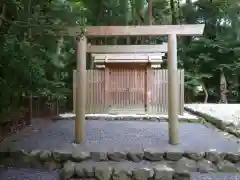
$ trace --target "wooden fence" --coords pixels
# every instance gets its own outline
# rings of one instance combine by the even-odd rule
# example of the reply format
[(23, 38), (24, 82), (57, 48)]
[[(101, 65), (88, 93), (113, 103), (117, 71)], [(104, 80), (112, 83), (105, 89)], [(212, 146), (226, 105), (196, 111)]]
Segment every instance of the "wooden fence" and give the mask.
[[(151, 114), (168, 114), (168, 71), (161, 69), (139, 69), (114, 69), (106, 68), (101, 70), (87, 70), (87, 92), (86, 113), (89, 114), (129, 113), (140, 114), (144, 113)], [(184, 70), (178, 70), (179, 92), (179, 114), (182, 115), (184, 106)], [(74, 113), (76, 106), (76, 71), (74, 71), (73, 80), (73, 93)]]

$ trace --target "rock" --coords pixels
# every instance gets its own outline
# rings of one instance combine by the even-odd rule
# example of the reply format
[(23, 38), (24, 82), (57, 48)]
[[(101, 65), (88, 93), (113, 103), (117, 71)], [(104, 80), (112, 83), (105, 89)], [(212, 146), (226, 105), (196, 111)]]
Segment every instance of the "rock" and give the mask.
[(196, 161), (183, 157), (184, 158), (182, 158), (176, 163), (175, 167), (175, 171), (179, 173), (183, 173), (196, 172), (197, 170), (197, 165)]
[(107, 155), (107, 153), (105, 152), (91, 152), (91, 156), (94, 161), (104, 161), (108, 160)]
[(176, 161), (180, 160), (183, 156), (184, 152), (180, 150), (171, 150), (167, 152), (166, 152), (165, 156), (166, 160), (175, 161)]
[(55, 161), (60, 163), (63, 162), (64, 162), (70, 159), (72, 155), (72, 152), (67, 150), (54, 150), (52, 153), (52, 155)]
[(131, 170), (127, 169), (118, 168), (114, 168), (114, 170), (112, 176), (112, 180), (131, 180), (132, 172)]
[(159, 161), (163, 160), (164, 153), (162, 152), (157, 151), (159, 150), (153, 149), (145, 149), (144, 152), (144, 158), (150, 161)]
[(49, 160), (51, 157), (51, 152), (46, 150), (41, 152), (40, 151), (40, 156), (39, 154), (40, 160), (45, 161)]
[(197, 162), (197, 168), (199, 172), (203, 173), (214, 172), (216, 171), (216, 167), (215, 166), (211, 161), (204, 159), (203, 159)]
[(225, 160), (227, 160), (233, 163), (238, 163), (236, 162), (240, 161), (240, 153), (227, 153), (226, 157), (225, 155)]
[(240, 138), (240, 130), (236, 130), (234, 133), (236, 137)]
[(37, 158), (32, 158), (29, 163), (30, 167), (30, 168), (39, 169), (43, 168), (43, 166)]
[(81, 163), (76, 163), (75, 168), (75, 173), (77, 177), (85, 177), (85, 174), (83, 166), (84, 167)]
[(184, 156), (190, 159), (197, 161), (202, 160), (204, 158), (205, 154), (204, 152), (188, 152), (184, 154)]
[(190, 173), (184, 172), (176, 172), (175, 174), (174, 172), (173, 179), (176, 180), (190, 180), (191, 176), (190, 177)]
[(154, 180), (171, 180), (173, 179), (174, 169), (169, 166), (165, 164), (160, 164), (154, 167)]
[(24, 149), (12, 148), (10, 149), (9, 149), (8, 153), (9, 151), (9, 156), (12, 158), (18, 158), (22, 156), (28, 156), (28, 154)]
[(237, 172), (237, 169), (234, 164), (226, 160), (224, 160), (219, 162), (218, 162), (217, 166), (219, 171), (222, 172)]
[(129, 152), (127, 155), (127, 157), (128, 159), (133, 161), (134, 162), (138, 163), (142, 161), (143, 157), (143, 153), (133, 153)]
[(210, 161), (214, 163), (216, 163), (224, 159), (224, 158), (226, 154), (225, 153), (221, 153), (214, 151), (209, 151), (211, 152), (206, 152), (205, 154), (205, 158)]
[(109, 152), (108, 155), (108, 159), (114, 161), (118, 161), (118, 162), (122, 160), (126, 159), (126, 153), (124, 152)]
[(39, 156), (41, 152), (40, 150), (32, 150), (28, 155), (31, 157), (39, 157)]
[(69, 161), (65, 163), (62, 170), (61, 175), (61, 177), (64, 179), (62, 180), (67, 180), (73, 176), (74, 176), (75, 170), (75, 163), (70, 161)]
[(227, 132), (230, 134), (236, 135), (235, 134), (236, 129), (233, 127), (229, 127), (231, 126), (225, 128), (226, 133)]
[(110, 180), (112, 173), (112, 168), (107, 166), (99, 166), (95, 167), (95, 177), (99, 180)]
[(83, 177), (91, 178), (94, 177), (94, 169), (92, 165), (85, 165), (81, 163), (76, 163), (75, 170), (75, 172), (78, 178), (79, 176), (80, 178)]
[(60, 165), (58, 164), (54, 161), (48, 161), (43, 163), (45, 164), (43, 165), (44, 167), (45, 168), (49, 170), (50, 171), (52, 171), (60, 168)]
[(89, 178), (94, 177), (94, 168), (91, 166), (85, 166), (83, 169), (86, 177), (91, 177)]
[(133, 178), (134, 176), (135, 180), (146, 180), (150, 178), (153, 178), (154, 173), (153, 169), (145, 168), (141, 168), (139, 169), (134, 169), (132, 173), (133, 173)]
[(91, 157), (89, 152), (82, 152), (74, 151), (72, 154), (72, 160), (75, 162), (80, 162), (86, 160), (91, 158), (89, 157)]
[(16, 158), (13, 158), (13, 159), (15, 162), (16, 163), (15, 166), (21, 168), (21, 167), (24, 168), (31, 168), (31, 164), (33, 160), (36, 160), (36, 158), (32, 158), (28, 156), (23, 156), (19, 157), (16, 161)]
[(235, 164), (236, 167), (238, 172), (240, 172), (240, 162), (239, 162)]

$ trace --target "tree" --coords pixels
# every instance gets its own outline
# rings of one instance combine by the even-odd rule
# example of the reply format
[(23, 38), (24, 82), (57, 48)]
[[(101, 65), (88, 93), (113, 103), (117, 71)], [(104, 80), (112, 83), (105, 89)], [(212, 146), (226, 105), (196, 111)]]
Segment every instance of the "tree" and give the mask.
[[(240, 45), (239, 41), (240, 37), (240, 20), (239, 16), (240, 8), (237, 0), (230, 0), (226, 1), (218, 0), (198, 0), (196, 1), (186, 0), (185, 4), (178, 0), (126, 0), (122, 1), (118, 0), (51, 0), (47, 1), (33, 0), (20, 1), (4, 0), (0, 2), (0, 84), (1, 88), (0, 93), (0, 109), (1, 113), (18, 109), (23, 98), (31, 94), (34, 96), (45, 96), (49, 98), (49, 101), (57, 99), (68, 99), (69, 104), (73, 104), (69, 100), (72, 94), (72, 70), (76, 68), (75, 51), (75, 41), (72, 37), (63, 36), (62, 32), (68, 25), (125, 25), (152, 24), (185, 24), (206, 23), (206, 28), (203, 37), (199, 38), (193, 37), (182, 37), (179, 42), (178, 46), (179, 58), (178, 60), (179, 68), (185, 68), (185, 83), (186, 95), (190, 97), (192, 101), (200, 100), (204, 102), (210, 101), (217, 102), (221, 99), (220, 86), (220, 77), (224, 77), (226, 80), (224, 87), (227, 87), (226, 95), (228, 102), (233, 102), (240, 101), (240, 88), (239, 84), (240, 80)], [(88, 41), (93, 44), (149, 44), (149, 39), (138, 37), (119, 37), (117, 38), (92, 38)], [(166, 37), (151, 37), (151, 43), (161, 43), (166, 40)], [(206, 89), (202, 91), (197, 90), (199, 85)], [(89, 57), (88, 64), (90, 68), (91, 59)]]

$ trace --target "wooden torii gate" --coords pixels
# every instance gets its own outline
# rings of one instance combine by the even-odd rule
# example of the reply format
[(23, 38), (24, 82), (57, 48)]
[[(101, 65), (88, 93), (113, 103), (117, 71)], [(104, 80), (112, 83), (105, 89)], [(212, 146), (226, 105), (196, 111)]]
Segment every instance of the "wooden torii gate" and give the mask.
[(75, 143), (79, 144), (84, 141), (85, 130), (85, 115), (86, 93), (86, 63), (87, 41), (87, 37), (110, 36), (161, 36), (168, 35), (168, 92), (168, 96), (169, 136), (169, 144), (175, 145), (179, 143), (178, 128), (178, 107), (179, 103), (178, 94), (179, 90), (177, 87), (177, 35), (182, 36), (187, 36), (202, 35), (204, 30), (205, 24), (197, 24), (195, 25), (162, 25), (140, 26), (93, 26), (84, 28), (80, 27), (68, 27), (68, 34), (71, 36), (80, 36), (77, 45), (77, 72), (76, 109), (75, 132)]

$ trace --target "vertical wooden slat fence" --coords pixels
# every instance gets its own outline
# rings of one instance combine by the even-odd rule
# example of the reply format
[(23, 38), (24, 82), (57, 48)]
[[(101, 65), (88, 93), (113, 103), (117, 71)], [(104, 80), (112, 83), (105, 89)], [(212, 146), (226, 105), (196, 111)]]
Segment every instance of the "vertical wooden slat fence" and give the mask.
[(104, 70), (88, 70), (87, 73), (87, 96), (86, 109), (86, 113), (91, 114), (103, 113), (107, 113), (106, 109), (105, 100), (105, 74)]
[[(86, 113), (90, 114), (94, 114), (123, 113), (133, 113), (163, 114), (167, 114), (168, 110), (168, 71), (161, 69), (143, 69), (135, 68), (137, 69), (115, 68), (108, 68), (100, 70), (87, 70), (87, 92)], [(183, 113), (184, 99), (184, 70), (178, 70), (179, 98), (179, 114), (182, 115)], [(74, 70), (73, 93), (73, 101), (75, 104), (76, 94), (76, 73)], [(74, 103), (74, 113), (76, 107)]]
[[(167, 114), (168, 110), (168, 70), (164, 70), (152, 69), (149, 76), (148, 77), (148, 89), (147, 89), (150, 94), (149, 97), (150, 99), (148, 104), (149, 108), (147, 109), (149, 109), (148, 113), (151, 114)], [(184, 98), (184, 70), (178, 70), (178, 82), (180, 91), (179, 92), (179, 114), (181, 115), (183, 114)]]

